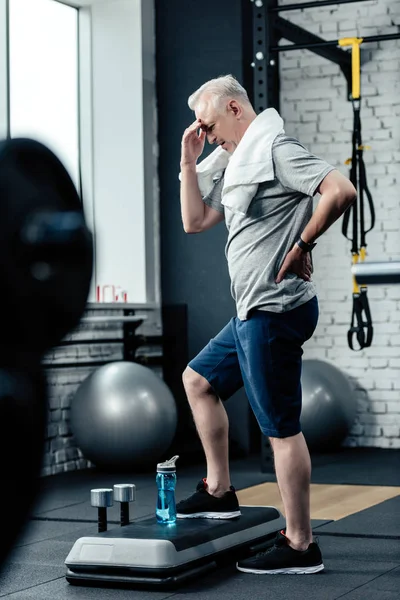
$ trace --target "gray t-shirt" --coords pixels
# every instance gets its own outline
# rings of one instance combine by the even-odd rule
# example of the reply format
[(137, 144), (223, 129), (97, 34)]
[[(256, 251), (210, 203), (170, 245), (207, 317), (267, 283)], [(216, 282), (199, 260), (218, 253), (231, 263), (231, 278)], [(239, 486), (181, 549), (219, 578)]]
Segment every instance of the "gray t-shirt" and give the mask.
[(281, 283), (275, 283), (275, 279), (287, 254), (292, 248), (313, 214), (313, 202), (312, 198), (323, 179), (334, 167), (312, 154), (295, 139), (281, 133), (275, 140), (272, 147), (272, 155), (275, 172), (274, 180), (260, 184), (245, 216), (233, 212), (221, 203), (221, 196), (224, 180), (223, 173), (207, 197), (202, 199), (207, 205), (224, 214), (228, 235), (226, 247), (226, 254), (231, 282), (231, 292), (237, 308), (237, 315), (240, 320), (246, 320), (252, 309), (266, 310), (274, 312), (285, 312), (303, 304), (317, 294), (313, 281), (307, 282), (289, 272)]

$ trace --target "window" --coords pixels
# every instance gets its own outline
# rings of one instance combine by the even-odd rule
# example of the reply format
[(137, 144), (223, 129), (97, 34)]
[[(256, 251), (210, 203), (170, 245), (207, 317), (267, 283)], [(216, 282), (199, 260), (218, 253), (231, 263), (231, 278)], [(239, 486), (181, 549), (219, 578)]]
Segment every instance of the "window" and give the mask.
[(56, 154), (70, 174), (77, 188), (80, 189), (79, 144), (78, 73), (78, 11), (74, 8), (52, 0), (10, 0), (10, 19), (9, 26), (10, 48), (10, 127), (11, 137), (28, 137), (38, 140), (47, 146)]

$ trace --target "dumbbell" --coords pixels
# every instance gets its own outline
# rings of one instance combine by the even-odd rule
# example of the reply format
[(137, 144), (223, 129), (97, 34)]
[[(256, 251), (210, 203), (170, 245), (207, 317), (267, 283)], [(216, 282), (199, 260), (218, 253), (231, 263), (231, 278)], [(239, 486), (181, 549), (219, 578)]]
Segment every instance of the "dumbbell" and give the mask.
[(113, 490), (106, 488), (102, 488), (98, 489), (91, 489), (91, 506), (98, 508), (98, 532), (102, 532), (107, 531), (107, 508), (113, 506)]
[(136, 486), (133, 484), (115, 484), (114, 487), (114, 499), (116, 502), (120, 502), (120, 522), (121, 526), (128, 525), (130, 521), (129, 514), (129, 503), (135, 501), (136, 497)]

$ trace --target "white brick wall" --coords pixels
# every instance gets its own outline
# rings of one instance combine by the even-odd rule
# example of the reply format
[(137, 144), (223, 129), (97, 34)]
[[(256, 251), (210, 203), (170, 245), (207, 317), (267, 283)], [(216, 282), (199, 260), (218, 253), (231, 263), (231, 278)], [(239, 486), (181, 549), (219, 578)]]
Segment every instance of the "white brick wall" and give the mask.
[[(357, 418), (345, 445), (400, 448), (400, 286), (369, 286), (368, 293), (374, 326), (374, 340), (371, 348), (358, 352), (351, 351), (347, 344), (347, 332), (351, 317), (352, 295), (350, 243), (341, 235), (341, 219), (319, 241), (314, 255), (315, 279), (319, 292), (321, 315), (316, 334), (305, 347), (304, 359), (317, 358), (333, 363), (349, 375), (354, 385), (358, 406)], [(368, 260), (400, 260), (400, 40), (361, 45), (362, 74), (361, 81), (362, 102), (361, 106), (363, 143), (371, 146), (371, 150), (364, 153), (369, 187), (373, 195), (377, 216), (375, 228), (367, 237)], [(307, 50), (280, 52), (281, 110), (288, 133), (296, 137), (311, 150), (348, 175), (348, 167), (343, 164), (351, 154), (352, 106), (347, 99), (347, 84), (339, 67)], [(400, 0), (371, 0), (366, 2), (284, 12), (280, 15), (327, 40), (348, 36), (366, 36), (400, 32)], [(297, 0), (280, 1), (280, 4), (293, 3)]]

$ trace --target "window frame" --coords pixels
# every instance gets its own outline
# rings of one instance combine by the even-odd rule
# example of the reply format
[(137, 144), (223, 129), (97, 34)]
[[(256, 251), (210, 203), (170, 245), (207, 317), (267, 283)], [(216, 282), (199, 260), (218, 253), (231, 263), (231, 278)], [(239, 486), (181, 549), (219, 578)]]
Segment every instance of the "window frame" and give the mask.
[[(159, 209), (158, 172), (157, 116), (156, 104), (154, 8), (154, 0), (109, 0), (110, 8), (112, 4), (114, 18), (118, 18), (123, 23), (130, 6), (134, 3), (141, 16), (141, 67), (140, 80), (130, 82), (142, 93), (143, 117), (142, 129), (147, 133), (143, 135), (141, 151), (144, 168), (143, 179), (143, 197), (137, 200), (143, 203), (144, 257), (145, 274), (144, 272), (145, 304), (159, 307), (161, 303)], [(84, 208), (88, 225), (94, 234), (95, 244), (94, 274), (88, 302), (95, 302), (99, 267), (96, 245), (96, 174), (107, 165), (102, 165), (95, 153), (96, 125), (94, 114), (96, 110), (96, 91), (93, 80), (93, 38), (95, 34), (97, 46), (102, 43), (101, 37), (102, 31), (92, 29), (96, 27), (92, 12), (107, 4), (106, 0), (51, 0), (78, 9), (78, 129), (79, 151), (79, 177)], [(0, 138), (10, 138), (9, 65), (9, 0), (0, 0)], [(133, 78), (133, 74), (127, 69), (121, 74), (123, 78)], [(123, 118), (130, 119), (132, 115), (126, 114)], [(125, 255), (122, 260), (130, 260)], [(112, 122), (108, 127), (112, 130)], [(96, 68), (99, 73), (99, 64)]]

